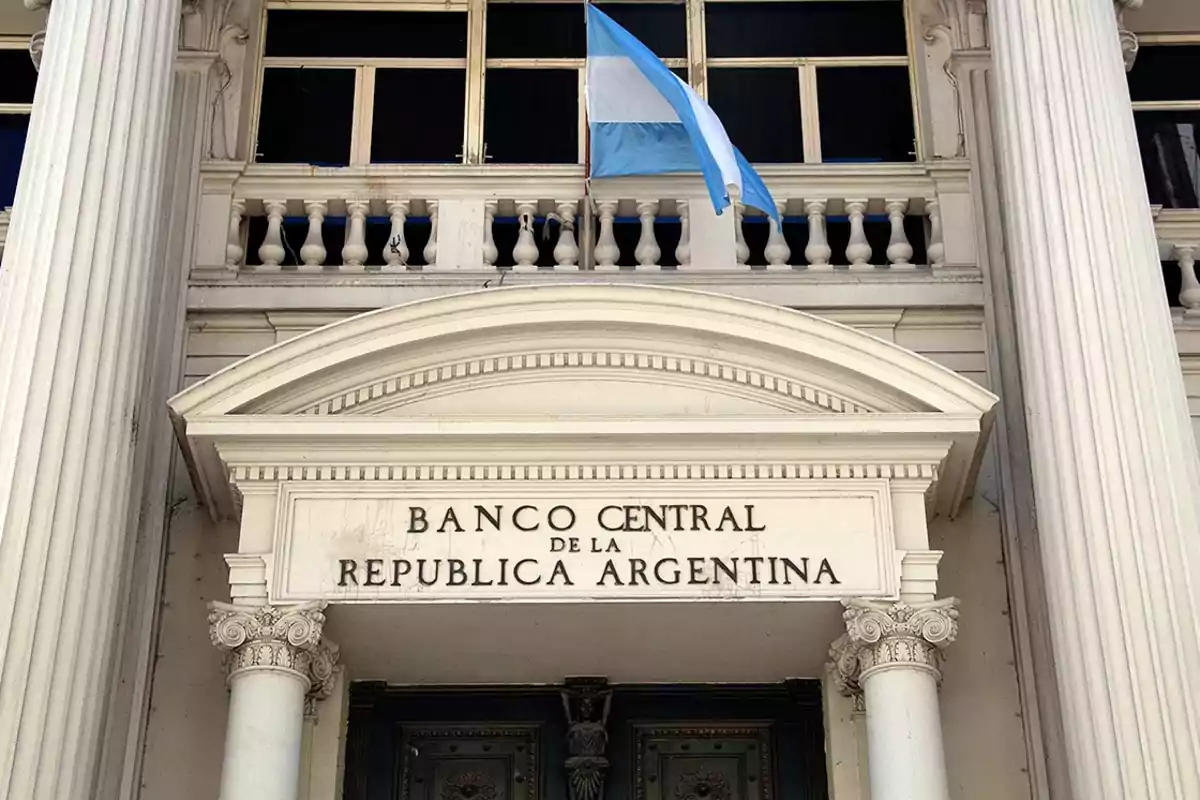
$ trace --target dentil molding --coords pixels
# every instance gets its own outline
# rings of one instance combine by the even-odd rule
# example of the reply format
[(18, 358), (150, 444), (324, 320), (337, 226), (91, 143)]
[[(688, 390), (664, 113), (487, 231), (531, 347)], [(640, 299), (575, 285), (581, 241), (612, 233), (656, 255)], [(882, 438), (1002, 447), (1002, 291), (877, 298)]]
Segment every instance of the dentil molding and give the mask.
[(887, 669), (906, 668), (930, 671), (940, 680), (940, 663), (943, 651), (958, 635), (958, 598), (944, 598), (920, 603), (893, 602), (859, 599), (843, 601), (846, 608), (843, 614), (847, 632), (835, 642), (830, 652), (831, 672), (840, 691), (849, 696), (860, 694), (862, 684), (873, 674)]
[(241, 606), (215, 601), (210, 604), (209, 620), (211, 641), (217, 648), (227, 652), (227, 677), (231, 681), (240, 674), (253, 670), (271, 670), (288, 672), (306, 682), (310, 699), (322, 699), (330, 694), (334, 670), (338, 660), (338, 647), (323, 637), (325, 602), (320, 601), (291, 606)]

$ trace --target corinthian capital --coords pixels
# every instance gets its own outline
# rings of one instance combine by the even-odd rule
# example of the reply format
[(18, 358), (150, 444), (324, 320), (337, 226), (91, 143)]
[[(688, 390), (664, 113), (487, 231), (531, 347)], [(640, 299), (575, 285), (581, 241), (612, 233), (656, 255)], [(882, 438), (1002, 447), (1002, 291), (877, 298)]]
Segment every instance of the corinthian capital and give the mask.
[(844, 694), (856, 694), (861, 684), (874, 673), (891, 668), (927, 669), (940, 679), (940, 663), (942, 652), (956, 637), (958, 626), (957, 598), (947, 598), (923, 603), (910, 604), (867, 600), (849, 600), (844, 602), (846, 609), (843, 614), (847, 633), (836, 642), (830, 653), (830, 660)]
[(322, 637), (325, 602), (315, 602), (294, 606), (240, 606), (213, 601), (208, 618), (211, 640), (217, 648), (227, 652), (227, 673), (230, 680), (242, 673), (252, 670), (271, 670), (289, 672), (304, 680), (317, 699), (328, 694), (328, 688), (338, 656), (337, 647)]

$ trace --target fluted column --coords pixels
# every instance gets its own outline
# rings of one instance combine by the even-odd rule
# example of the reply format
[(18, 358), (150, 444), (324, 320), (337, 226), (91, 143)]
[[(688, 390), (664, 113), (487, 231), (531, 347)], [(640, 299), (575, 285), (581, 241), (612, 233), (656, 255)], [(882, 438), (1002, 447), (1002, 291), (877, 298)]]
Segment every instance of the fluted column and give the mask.
[(1200, 616), (1200, 468), (1160, 271), (1111, 0), (1047, 3), (1042, 0), (995, 0), (989, 3), (1009, 253), (1041, 548), (1056, 674), (1062, 700), (1067, 757), (1074, 796), (1091, 800), (1135, 798), (1200, 798)]
[(300, 764), (306, 696), (318, 699), (327, 696), (338, 656), (337, 647), (322, 638), (324, 622), (323, 601), (290, 607), (244, 606), (215, 602), (210, 605), (210, 633), (213, 645), (228, 652), (226, 667), (230, 692), (230, 701), (219, 800), (296, 800), (300, 774)]
[(148, 298), (162, 264), (152, 258), (160, 227), (167, 110), (179, 26), (180, 0), (57, 0), (51, 8), (33, 113), (0, 280), (0, 591), (0, 799), (13, 800), (93, 796), (117, 639), (118, 608), (135, 527), (130, 500), (142, 487), (134, 478), (135, 453), (146, 411), (138, 407), (148, 343)]
[(871, 800), (948, 800), (949, 796), (938, 697), (941, 651), (957, 637), (957, 600), (951, 598), (910, 603), (863, 600), (847, 600), (844, 615), (847, 633), (834, 644), (830, 654), (834, 676), (846, 695), (862, 694), (865, 701)]

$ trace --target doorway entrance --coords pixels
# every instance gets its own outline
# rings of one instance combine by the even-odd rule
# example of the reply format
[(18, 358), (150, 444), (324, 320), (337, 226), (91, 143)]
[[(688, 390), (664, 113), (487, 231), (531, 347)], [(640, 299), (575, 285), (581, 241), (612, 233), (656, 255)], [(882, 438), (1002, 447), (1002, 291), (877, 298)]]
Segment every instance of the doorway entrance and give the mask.
[(354, 683), (350, 693), (345, 780), (345, 800), (824, 800), (828, 797), (820, 683), (801, 679), (774, 685), (670, 686), (610, 686), (602, 680), (582, 679), (559, 686), (452, 689), (401, 688), (379, 683)]

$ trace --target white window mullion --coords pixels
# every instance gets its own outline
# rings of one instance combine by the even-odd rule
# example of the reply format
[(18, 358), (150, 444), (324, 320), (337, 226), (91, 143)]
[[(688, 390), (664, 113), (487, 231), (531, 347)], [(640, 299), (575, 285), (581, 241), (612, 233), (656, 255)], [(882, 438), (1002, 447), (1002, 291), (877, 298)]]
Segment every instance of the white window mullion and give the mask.
[(356, 68), (354, 114), (350, 162), (352, 166), (360, 166), (369, 164), (371, 159), (371, 143), (373, 123), (373, 110), (375, 94), (375, 83), (376, 69), (373, 65)]
[(810, 64), (805, 64), (798, 67), (798, 80), (800, 96), (801, 122), (804, 146), (804, 163), (820, 163), (822, 159), (817, 77), (817, 66)]
[(463, 164), (484, 164), (484, 140), (483, 121), (486, 67), (485, 61), (486, 47), (486, 18), (487, 0), (470, 0), (468, 6), (468, 33), (466, 105), (464, 116), (464, 137)]
[(706, 38), (704, 8), (704, 0), (687, 0), (686, 11), (686, 18), (688, 42), (688, 81), (701, 98), (707, 100), (706, 45)]

